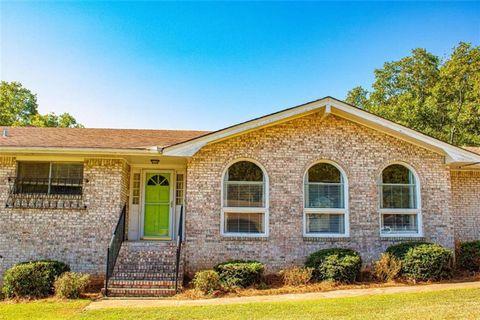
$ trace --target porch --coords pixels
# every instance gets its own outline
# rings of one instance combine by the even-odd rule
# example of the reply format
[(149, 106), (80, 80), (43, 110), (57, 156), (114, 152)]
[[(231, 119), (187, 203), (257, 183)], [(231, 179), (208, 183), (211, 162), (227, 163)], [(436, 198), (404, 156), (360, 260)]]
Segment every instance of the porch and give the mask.
[(186, 166), (183, 159), (173, 158), (163, 158), (159, 159), (130, 159), (129, 184), (127, 202), (120, 215), (109, 245), (108, 250), (104, 294), (108, 296), (153, 297), (174, 295), (182, 285), (183, 275), (183, 262), (181, 248), (183, 239), (185, 182)]

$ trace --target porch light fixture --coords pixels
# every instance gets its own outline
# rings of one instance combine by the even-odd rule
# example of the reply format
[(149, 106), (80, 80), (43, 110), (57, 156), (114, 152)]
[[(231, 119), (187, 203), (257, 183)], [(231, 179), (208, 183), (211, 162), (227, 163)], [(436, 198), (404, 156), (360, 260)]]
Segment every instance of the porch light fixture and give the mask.
[(158, 159), (152, 159), (150, 160), (152, 164), (157, 164), (161, 161)]

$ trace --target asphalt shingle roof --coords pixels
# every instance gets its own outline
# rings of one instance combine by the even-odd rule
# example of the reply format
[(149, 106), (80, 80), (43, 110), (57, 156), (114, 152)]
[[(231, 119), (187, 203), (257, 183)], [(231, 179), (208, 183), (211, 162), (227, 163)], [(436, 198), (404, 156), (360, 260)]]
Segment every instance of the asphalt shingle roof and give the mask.
[[(27, 127), (0, 127), (0, 147), (16, 147), (85, 148), (122, 149), (143, 149), (154, 146), (163, 147), (189, 140), (203, 135), (209, 133), (206, 131), (170, 130), (117, 129), (75, 128), (49, 128)], [(7, 129), (7, 137), (3, 137), (3, 130)]]

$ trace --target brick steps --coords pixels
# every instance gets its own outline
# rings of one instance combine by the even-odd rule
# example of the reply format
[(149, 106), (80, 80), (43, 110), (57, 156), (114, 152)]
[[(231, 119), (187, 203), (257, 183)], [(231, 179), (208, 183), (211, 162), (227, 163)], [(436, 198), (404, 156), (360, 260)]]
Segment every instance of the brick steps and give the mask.
[(143, 288), (110, 288), (109, 286), (108, 293), (108, 297), (165, 297), (174, 296), (176, 293), (174, 288), (147, 288), (149, 289)]
[(143, 289), (147, 288), (158, 289), (167, 289), (175, 287), (175, 283), (174, 279), (168, 280), (124, 280), (111, 279), (109, 282), (109, 288), (134, 288)]
[(116, 273), (112, 278), (112, 279), (117, 280), (130, 280), (143, 281), (141, 280), (150, 281), (160, 281), (171, 280), (175, 278), (175, 274), (161, 274), (163, 273), (155, 274), (133, 273)]
[[(176, 244), (171, 242), (123, 242), (115, 266), (113, 274), (108, 283), (108, 297), (154, 297), (171, 296), (175, 294), (175, 273), (176, 251)], [(183, 279), (183, 266), (180, 265), (179, 279)], [(181, 287), (181, 281), (178, 286)]]

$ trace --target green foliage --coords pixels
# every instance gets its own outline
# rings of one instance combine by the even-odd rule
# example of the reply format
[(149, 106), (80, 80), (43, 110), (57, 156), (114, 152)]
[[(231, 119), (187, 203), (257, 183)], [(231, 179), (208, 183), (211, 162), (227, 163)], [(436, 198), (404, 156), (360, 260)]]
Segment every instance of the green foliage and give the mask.
[(359, 274), (361, 268), (362, 262), (360, 255), (355, 251), (350, 249), (337, 248), (329, 249), (320, 250), (311, 254), (307, 259), (305, 266), (313, 269), (313, 279), (321, 281), (324, 280), (350, 283), (356, 280)]
[(55, 294), (57, 297), (69, 299), (78, 299), (84, 292), (90, 282), (90, 275), (81, 273), (69, 272), (65, 272), (57, 278), (55, 282), (54, 281)]
[(239, 287), (244, 288), (260, 282), (263, 275), (264, 269), (264, 265), (257, 261), (249, 261), (235, 260), (215, 265), (214, 270), (218, 273), (220, 277), (220, 281), (224, 287), (229, 288)]
[(382, 68), (374, 70), (375, 78), (371, 92), (359, 87), (353, 88), (347, 95), (346, 101), (366, 110), (439, 139), (458, 145), (480, 145), (480, 47), (461, 42), (445, 61), (421, 48), (412, 50), (412, 54), (397, 61), (386, 62)]
[(220, 289), (221, 284), (220, 283), (220, 277), (217, 271), (211, 270), (204, 270), (196, 273), (193, 282), (195, 289), (199, 290), (205, 294), (209, 294), (216, 290)]
[(77, 123), (76, 119), (68, 113), (64, 113), (58, 116), (54, 113), (47, 113), (49, 114), (42, 115), (38, 114), (32, 117), (31, 122), (31, 126), (42, 127), (50, 127), (71, 128), (80, 128), (84, 126), (78, 123)]
[(409, 250), (418, 246), (426, 244), (430, 244), (431, 243), (417, 241), (414, 241), (410, 242), (406, 242), (393, 245), (389, 246), (386, 250), (386, 253), (389, 253), (393, 255), (399, 259), (399, 260), (403, 260), (406, 254)]
[(375, 262), (374, 273), (376, 278), (382, 281), (391, 281), (395, 279), (400, 275), (402, 266), (401, 261), (397, 257), (390, 253), (383, 253), (378, 261)]
[(349, 91), (346, 98), (346, 101), (351, 104), (359, 108), (364, 109), (369, 109), (369, 99), (368, 97), (369, 91), (360, 86), (357, 86)]
[(17, 82), (11, 82), (1, 81), (0, 86), (0, 126), (24, 126), (47, 127), (62, 127), (64, 128), (83, 127), (83, 125), (79, 124), (74, 117), (67, 113), (64, 113), (58, 116), (54, 113), (42, 115), (38, 113), (38, 107), (36, 95), (26, 88), (23, 88), (21, 83)]
[(5, 126), (23, 126), (30, 125), (31, 117), (38, 113), (38, 108), (36, 95), (26, 88), (23, 88), (21, 83), (17, 82), (12, 82), (0, 81), (0, 125)]
[(480, 240), (475, 240), (477, 241), (473, 241), (461, 243), (459, 253), (458, 260), (458, 264), (460, 268), (471, 271), (478, 272), (480, 271)]
[(453, 272), (453, 255), (451, 251), (436, 244), (424, 244), (412, 248), (406, 253), (402, 262), (402, 273), (408, 278), (421, 281), (446, 279), (451, 277)]
[(306, 285), (311, 280), (313, 272), (313, 268), (301, 267), (291, 267), (280, 271), (280, 275), (282, 278), (285, 285), (291, 286), (295, 286)]
[(56, 278), (65, 272), (69, 271), (69, 266), (61, 262), (44, 260), (45, 261), (37, 261), (21, 263), (14, 266), (6, 271), (4, 275), (4, 281), (3, 292), (7, 298), (23, 298), (38, 298), (45, 297), (53, 293), (53, 285)]

